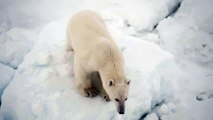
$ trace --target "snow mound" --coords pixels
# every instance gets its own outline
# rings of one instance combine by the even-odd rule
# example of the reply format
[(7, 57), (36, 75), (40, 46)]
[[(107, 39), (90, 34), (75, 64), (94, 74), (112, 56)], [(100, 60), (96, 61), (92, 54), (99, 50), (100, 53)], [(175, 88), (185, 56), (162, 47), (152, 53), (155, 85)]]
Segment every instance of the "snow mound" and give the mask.
[(34, 42), (36, 38), (36, 35), (34, 31), (21, 28), (14, 28), (10, 30), (1, 34), (0, 37), (0, 57), (0, 62), (9, 66), (16, 69), (20, 63), (24, 60), (24, 56), (30, 51), (33, 46)]
[(2, 96), (3, 92), (3, 91), (9, 83), (13, 78), (14, 74), (14, 69), (11, 68), (4, 65), (0, 63), (0, 77), (1, 75), (0, 80), (0, 98)]
[[(0, 115), (3, 119), (10, 119), (44, 120), (80, 120), (85, 119), (90, 120), (99, 119), (104, 120), (119, 118), (112, 102), (106, 102), (99, 97), (93, 98), (86, 98), (78, 94), (75, 87), (75, 82), (73, 78), (73, 53), (65, 51), (65, 30), (66, 24), (57, 22), (51, 22), (40, 32), (38, 39), (33, 48), (18, 68), (14, 79), (5, 90), (2, 101), (2, 105)], [(121, 118), (128, 119), (139, 119), (144, 114), (152, 110), (155, 105), (163, 101), (165, 102), (172, 98), (175, 82), (175, 78), (173, 78), (174, 72), (176, 69), (173, 56), (159, 48), (157, 45), (140, 40), (136, 38), (119, 34), (113, 34), (114, 37), (119, 46), (122, 51), (126, 61), (126, 70), (128, 78), (132, 80), (129, 97), (126, 106), (126, 114)], [(157, 119), (154, 115), (150, 117), (154, 120)]]
[(158, 116), (154, 113), (152, 113), (148, 115), (144, 120), (158, 120)]
[(158, 114), (163, 115), (168, 115), (169, 113), (169, 109), (167, 105), (163, 104), (158, 110)]
[[(174, 53), (177, 57), (189, 59), (194, 61), (202, 65), (213, 67), (213, 47), (212, 43), (213, 37), (212, 32), (213, 34), (213, 10), (212, 5), (213, 7), (213, 1), (211, 0), (201, 0), (203, 1), (197, 0), (192, 1), (188, 0), (184, 0), (181, 4), (180, 8), (174, 16), (164, 20), (158, 25), (157, 30), (160, 36), (161, 39), (162, 37), (161, 46), (164, 48), (168, 51)], [(202, 13), (205, 11), (205, 14)]]
[[(101, 12), (104, 18), (109, 21), (113, 21), (113, 19), (119, 20), (121, 22), (117, 24), (119, 25), (120, 24), (127, 25), (128, 23), (128, 27), (133, 26), (136, 31), (141, 31), (143, 30), (148, 31), (152, 31), (155, 26), (156, 25), (157, 25), (159, 21), (163, 20), (167, 15), (171, 13), (173, 9), (181, 0), (160, 0), (162, 1), (156, 0), (149, 1), (145, 0), (133, 0), (135, 1), (127, 0), (119, 0), (115, 1), (109, 0), (110, 1), (105, 1), (101, 3), (97, 2), (97, 4), (93, 4), (94, 2), (89, 1), (84, 3), (78, 7), (78, 9), (85, 8), (91, 9), (95, 9), (97, 11)], [(91, 1), (95, 1), (97, 0), (93, 0)]]

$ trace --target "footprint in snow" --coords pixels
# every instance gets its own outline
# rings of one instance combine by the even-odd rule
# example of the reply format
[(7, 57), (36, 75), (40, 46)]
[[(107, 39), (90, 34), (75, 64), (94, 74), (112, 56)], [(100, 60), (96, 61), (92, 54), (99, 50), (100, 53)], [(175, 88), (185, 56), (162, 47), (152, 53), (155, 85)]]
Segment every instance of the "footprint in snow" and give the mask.
[(196, 96), (196, 98), (198, 101), (202, 101), (208, 99), (212, 99), (213, 97), (213, 93), (202, 92), (200, 93)]

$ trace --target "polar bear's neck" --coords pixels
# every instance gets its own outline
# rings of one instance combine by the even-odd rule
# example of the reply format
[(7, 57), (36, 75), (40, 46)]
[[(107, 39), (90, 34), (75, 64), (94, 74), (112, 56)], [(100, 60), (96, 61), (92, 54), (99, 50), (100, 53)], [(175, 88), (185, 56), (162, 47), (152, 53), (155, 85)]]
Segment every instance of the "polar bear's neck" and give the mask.
[(112, 61), (108, 63), (105, 67), (100, 69), (99, 71), (100, 77), (101, 75), (102, 82), (106, 81), (110, 79), (112, 79), (118, 82), (121, 81), (122, 81), (126, 79), (123, 66), (119, 63), (116, 62), (116, 61)]

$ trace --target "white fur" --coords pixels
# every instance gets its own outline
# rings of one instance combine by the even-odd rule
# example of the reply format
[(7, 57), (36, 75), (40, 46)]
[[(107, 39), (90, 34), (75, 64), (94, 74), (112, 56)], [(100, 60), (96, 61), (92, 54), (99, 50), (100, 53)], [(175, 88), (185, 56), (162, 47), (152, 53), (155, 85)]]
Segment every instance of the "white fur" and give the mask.
[[(87, 10), (76, 13), (77, 14), (73, 15), (68, 25), (67, 30), (68, 43), (67, 50), (74, 50), (74, 66), (75, 78), (77, 83), (77, 87), (79, 92), (84, 95), (85, 93), (85, 89), (92, 87), (91, 85), (91, 81), (88, 76), (93, 72), (97, 71), (100, 75), (102, 81), (103, 87), (109, 96), (111, 100), (117, 97), (123, 100), (127, 97), (128, 91), (128, 86), (130, 86), (126, 84), (126, 77), (124, 71), (124, 62), (122, 54), (109, 33), (106, 26), (101, 17), (97, 13)], [(113, 80), (113, 87), (109, 85), (109, 80)]]

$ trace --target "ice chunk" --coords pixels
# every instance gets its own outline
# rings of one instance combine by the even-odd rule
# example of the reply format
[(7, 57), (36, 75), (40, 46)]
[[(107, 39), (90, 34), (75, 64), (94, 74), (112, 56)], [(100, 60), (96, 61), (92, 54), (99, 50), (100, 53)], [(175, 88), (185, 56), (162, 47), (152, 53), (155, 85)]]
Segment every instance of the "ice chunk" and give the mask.
[(148, 114), (144, 119), (145, 120), (158, 120), (158, 116), (154, 113), (150, 113), (152, 114)]
[(106, 14), (111, 14), (111, 16), (115, 16), (115, 17), (111, 17), (110, 21), (111, 19), (113, 22), (113, 18), (116, 18), (117, 15), (118, 17), (117, 18), (122, 18), (123, 22), (128, 21), (127, 27), (133, 26), (134, 28), (137, 32), (142, 31), (149, 31), (153, 30), (154, 26), (158, 24), (158, 22), (164, 19), (167, 15), (171, 13), (173, 8), (181, 1), (179, 0), (164, 0), (160, 1), (156, 0), (151, 1), (143, 0), (137, 0), (133, 1), (125, 0), (127, 1), (123, 1), (117, 2), (116, 6), (111, 6), (113, 5), (109, 6), (114, 8), (106, 11), (103, 10), (105, 13), (103, 17), (106, 15), (106, 19), (110, 20), (109, 19), (110, 17)]
[[(192, 2), (185, 0), (187, 1), (183, 1), (180, 8), (174, 17), (168, 17), (170, 18), (164, 20), (158, 25), (157, 30), (161, 38), (162, 38), (161, 45), (164, 49), (173, 53), (178, 57), (180, 58), (189, 59), (195, 62), (197, 62), (201, 65), (206, 65), (212, 67), (213, 67), (213, 46), (211, 45), (213, 37), (212, 32), (212, 28), (213, 23), (209, 21), (213, 20), (213, 11), (212, 7), (213, 3), (211, 0), (204, 0), (202, 1), (196, 0)], [(207, 11), (204, 15), (201, 11)], [(193, 12), (191, 8), (195, 9), (193, 10)]]
[(168, 115), (170, 111), (169, 110), (168, 106), (164, 104), (161, 106), (159, 106), (161, 107), (157, 110), (159, 115)]
[(12, 79), (13, 79), (14, 73), (14, 69), (12, 69), (12, 68), (7, 66), (0, 63), (0, 98), (2, 95), (4, 90)]
[(34, 41), (35, 40), (37, 39), (36, 36), (35, 32), (29, 30), (18, 28), (14, 28), (5, 33), (1, 34), (0, 41), (1, 42), (0, 47), (0, 60), (1, 62), (9, 65), (14, 68), (17, 68), (19, 64), (23, 61), (24, 57), (31, 49), (33, 47)]

